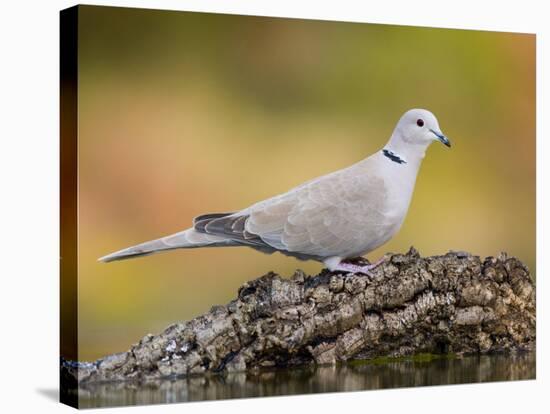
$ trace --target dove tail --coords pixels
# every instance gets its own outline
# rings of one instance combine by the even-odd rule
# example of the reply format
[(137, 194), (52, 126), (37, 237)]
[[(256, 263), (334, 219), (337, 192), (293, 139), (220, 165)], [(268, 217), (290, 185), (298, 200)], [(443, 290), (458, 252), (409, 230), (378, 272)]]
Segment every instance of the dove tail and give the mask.
[(109, 262), (134, 258), (153, 254), (158, 252), (184, 248), (214, 247), (223, 246), (235, 246), (239, 244), (220, 236), (215, 236), (198, 232), (192, 228), (184, 231), (158, 239), (150, 241), (120, 250), (97, 259), (102, 262)]

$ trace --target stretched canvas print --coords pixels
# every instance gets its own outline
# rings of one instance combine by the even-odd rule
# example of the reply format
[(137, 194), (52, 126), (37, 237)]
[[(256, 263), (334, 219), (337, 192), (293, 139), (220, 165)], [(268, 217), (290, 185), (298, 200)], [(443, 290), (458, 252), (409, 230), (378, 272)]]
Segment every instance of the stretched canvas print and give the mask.
[(79, 408), (161, 403), (529, 379), (535, 379), (535, 34), (525, 34), (90, 6), (76, 6), (61, 12), (61, 401)]

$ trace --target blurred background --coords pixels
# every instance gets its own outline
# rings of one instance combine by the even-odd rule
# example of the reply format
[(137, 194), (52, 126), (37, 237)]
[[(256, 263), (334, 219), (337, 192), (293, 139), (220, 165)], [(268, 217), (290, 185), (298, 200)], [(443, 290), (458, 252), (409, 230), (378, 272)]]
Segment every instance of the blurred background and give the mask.
[(412, 244), (424, 255), (442, 254), (451, 249), (469, 251), (484, 256), (506, 251), (522, 259), (535, 272), (535, 35), (334, 22), (83, 6), (79, 9), (79, 360), (89, 360), (125, 350), (147, 333), (158, 333), (171, 323), (192, 318), (235, 297), (239, 285), (272, 270), (286, 277), (299, 267), (314, 274), (322, 269), (317, 262), (302, 262), (277, 254), (269, 256), (245, 248), (184, 250), (103, 265), (96, 259), (112, 251), (189, 228), (193, 217), (202, 213), (234, 211), (289, 189), (309, 179), (348, 166), (383, 147), (402, 113), (416, 106), (434, 111), (445, 134), (453, 141), (452, 150), (436, 143), (429, 149), (421, 169), (409, 213), (399, 234), (391, 241), (367, 257), (375, 260), (388, 251), (405, 252)]

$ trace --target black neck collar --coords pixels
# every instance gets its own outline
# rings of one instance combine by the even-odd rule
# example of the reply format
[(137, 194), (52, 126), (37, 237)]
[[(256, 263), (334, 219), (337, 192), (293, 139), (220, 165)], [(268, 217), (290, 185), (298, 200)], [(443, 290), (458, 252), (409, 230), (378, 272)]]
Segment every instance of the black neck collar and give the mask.
[(383, 155), (393, 162), (400, 164), (406, 164), (406, 161), (403, 159), (397, 154), (389, 150), (385, 149), (382, 150)]

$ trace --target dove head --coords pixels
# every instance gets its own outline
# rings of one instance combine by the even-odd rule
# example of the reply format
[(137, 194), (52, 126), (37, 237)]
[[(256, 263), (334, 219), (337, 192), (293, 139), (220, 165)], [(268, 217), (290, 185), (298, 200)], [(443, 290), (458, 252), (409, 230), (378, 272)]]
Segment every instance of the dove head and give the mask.
[(430, 112), (424, 109), (411, 109), (400, 118), (388, 144), (388, 148), (404, 155), (412, 155), (419, 154), (422, 158), (426, 149), (432, 142), (438, 141), (449, 147), (451, 146), (450, 142), (441, 131), (436, 117)]

